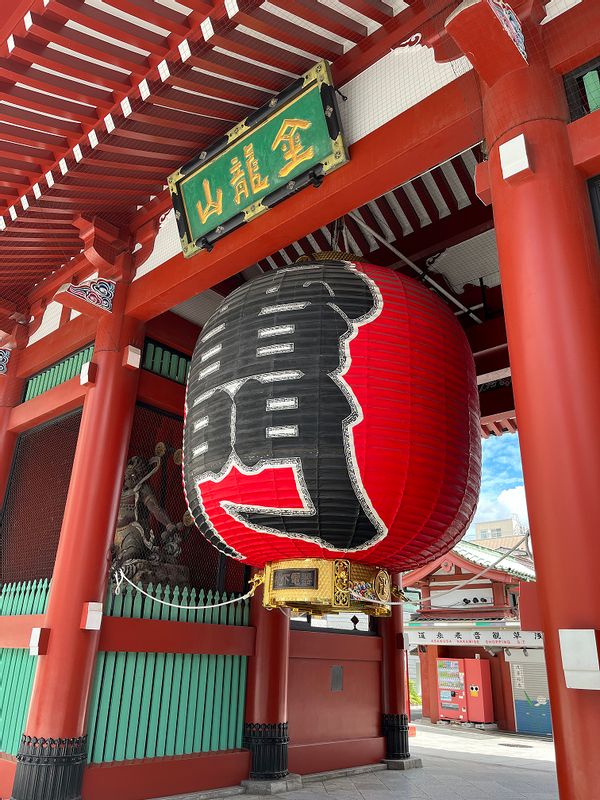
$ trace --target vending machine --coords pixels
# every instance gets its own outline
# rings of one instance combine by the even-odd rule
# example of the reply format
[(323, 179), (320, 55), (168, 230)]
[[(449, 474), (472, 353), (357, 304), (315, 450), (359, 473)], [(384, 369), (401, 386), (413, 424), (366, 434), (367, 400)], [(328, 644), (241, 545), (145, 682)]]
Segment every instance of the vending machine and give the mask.
[(494, 722), (490, 667), (488, 661), (480, 659), (450, 659), (438, 658), (437, 663), (438, 709), (440, 719), (456, 720), (461, 722), (488, 723)]

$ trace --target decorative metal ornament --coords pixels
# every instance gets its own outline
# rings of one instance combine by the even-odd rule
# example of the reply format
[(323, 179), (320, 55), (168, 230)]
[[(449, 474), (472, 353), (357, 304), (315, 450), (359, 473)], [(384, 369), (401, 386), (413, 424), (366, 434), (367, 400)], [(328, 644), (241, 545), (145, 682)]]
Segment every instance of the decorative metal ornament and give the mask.
[(8, 371), (8, 365), (10, 358), (11, 354), (11, 350), (7, 348), (0, 348), (0, 375), (5, 375)]
[[(390, 600), (389, 572), (411, 569), (446, 553), (467, 529), (477, 503), (481, 460), (478, 397), (473, 359), (466, 337), (451, 311), (425, 286), (392, 270), (338, 258), (303, 262), (258, 278), (232, 293), (205, 325), (191, 360), (187, 391), (182, 470), (188, 506), (203, 535), (224, 553), (258, 567), (266, 567), (265, 602), (314, 609), (368, 608), (373, 614), (386, 607), (372, 601)], [(285, 570), (303, 585), (284, 586)]]
[(98, 308), (112, 314), (113, 301), (116, 287), (116, 282), (108, 279), (99, 278), (94, 280), (85, 281), (78, 285), (73, 284), (69, 284), (66, 290), (66, 293), (81, 299)]
[(391, 580), (388, 572), (379, 568), (354, 562), (347, 559), (298, 559), (273, 562), (265, 566), (264, 577), (263, 602), (268, 608), (290, 607), (296, 611), (316, 614), (361, 611), (377, 616), (388, 616), (390, 607), (379, 603), (389, 603), (391, 599)]

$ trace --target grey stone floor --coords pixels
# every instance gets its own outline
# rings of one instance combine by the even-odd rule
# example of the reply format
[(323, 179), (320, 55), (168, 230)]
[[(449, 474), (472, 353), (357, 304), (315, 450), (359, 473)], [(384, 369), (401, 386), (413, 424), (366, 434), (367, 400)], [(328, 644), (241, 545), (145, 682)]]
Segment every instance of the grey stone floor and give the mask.
[[(302, 789), (278, 796), (287, 800), (498, 800), (558, 800), (552, 742), (531, 737), (515, 736), (476, 730), (459, 730), (420, 723), (417, 727), (417, 736), (411, 739), (411, 753), (423, 759), (423, 768), (400, 773), (385, 770), (305, 784)], [(245, 795), (243, 800), (249, 800), (255, 796)]]
[[(411, 739), (411, 754), (422, 758), (423, 768), (402, 772), (383, 769), (383, 765), (376, 765), (375, 771), (320, 780), (315, 776), (308, 778), (301, 789), (270, 796), (271, 800), (388, 800), (558, 800), (553, 745), (551, 741), (530, 737), (502, 734), (494, 731), (458, 730), (452, 727), (439, 727), (420, 720), (417, 724), (417, 736)], [(231, 800), (233, 794), (241, 792), (238, 786), (229, 790), (218, 790), (210, 793), (184, 795), (169, 800), (215, 800), (226, 797)], [(239, 800), (270, 800), (265, 795), (242, 794)]]

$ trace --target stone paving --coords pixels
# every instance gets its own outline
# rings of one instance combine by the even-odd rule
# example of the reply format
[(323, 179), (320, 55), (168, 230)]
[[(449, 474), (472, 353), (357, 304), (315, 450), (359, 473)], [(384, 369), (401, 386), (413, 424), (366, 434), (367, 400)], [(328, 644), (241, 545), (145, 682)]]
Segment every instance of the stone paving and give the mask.
[[(495, 732), (472, 730), (459, 731), (421, 723), (417, 729), (417, 736), (411, 740), (411, 753), (422, 758), (424, 768), (401, 772), (384, 770), (322, 781), (305, 783), (302, 789), (278, 796), (287, 800), (397, 800), (558, 800), (552, 742), (536, 738), (501, 734)], [(245, 795), (243, 800), (251, 800), (254, 795)]]
[[(422, 759), (424, 768), (405, 771), (389, 771), (382, 765), (375, 765), (371, 771), (348, 775), (336, 775), (325, 780), (319, 776), (305, 776), (302, 788), (269, 796), (271, 800), (395, 800), (558, 800), (553, 745), (551, 740), (470, 729), (457, 730), (453, 727), (441, 727), (418, 721), (417, 736), (411, 739), (411, 754)], [(231, 800), (235, 794), (242, 800), (270, 800), (266, 795), (242, 794), (239, 786), (217, 791), (179, 796), (169, 800)]]

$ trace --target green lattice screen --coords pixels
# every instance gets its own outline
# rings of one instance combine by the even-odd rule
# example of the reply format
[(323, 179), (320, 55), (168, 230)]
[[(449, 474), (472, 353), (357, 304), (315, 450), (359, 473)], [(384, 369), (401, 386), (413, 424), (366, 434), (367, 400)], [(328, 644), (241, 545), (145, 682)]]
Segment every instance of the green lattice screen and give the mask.
[(144, 350), (142, 366), (147, 370), (182, 384), (186, 384), (190, 361), (190, 357), (182, 353), (157, 342), (150, 340), (146, 340)]
[(84, 363), (91, 361), (95, 345), (91, 344), (79, 351), (57, 362), (41, 372), (31, 377), (26, 383), (24, 400), (26, 401), (38, 396), (80, 374), (81, 368)]
[[(37, 660), (36, 656), (31, 656), (28, 649), (0, 649), (0, 752), (12, 755), (16, 755), (28, 712), (31, 693)], [(34, 614), (42, 614), (46, 611), (49, 583), (46, 579), (38, 581), (4, 584), (0, 591), (0, 616), (10, 616)]]
[[(247, 656), (167, 653), (99, 652), (97, 661), (94, 685), (90, 704), (88, 730), (89, 745), (88, 760), (97, 763), (168, 756), (241, 748), (246, 684)], [(248, 601), (214, 609), (190, 611), (163, 606), (144, 597), (138, 592), (126, 590), (117, 596), (109, 594), (105, 609), (107, 615), (227, 625), (247, 625), (249, 617)], [(148, 585), (147, 590), (152, 595), (180, 605), (212, 605), (228, 599), (226, 594), (165, 587)]]

